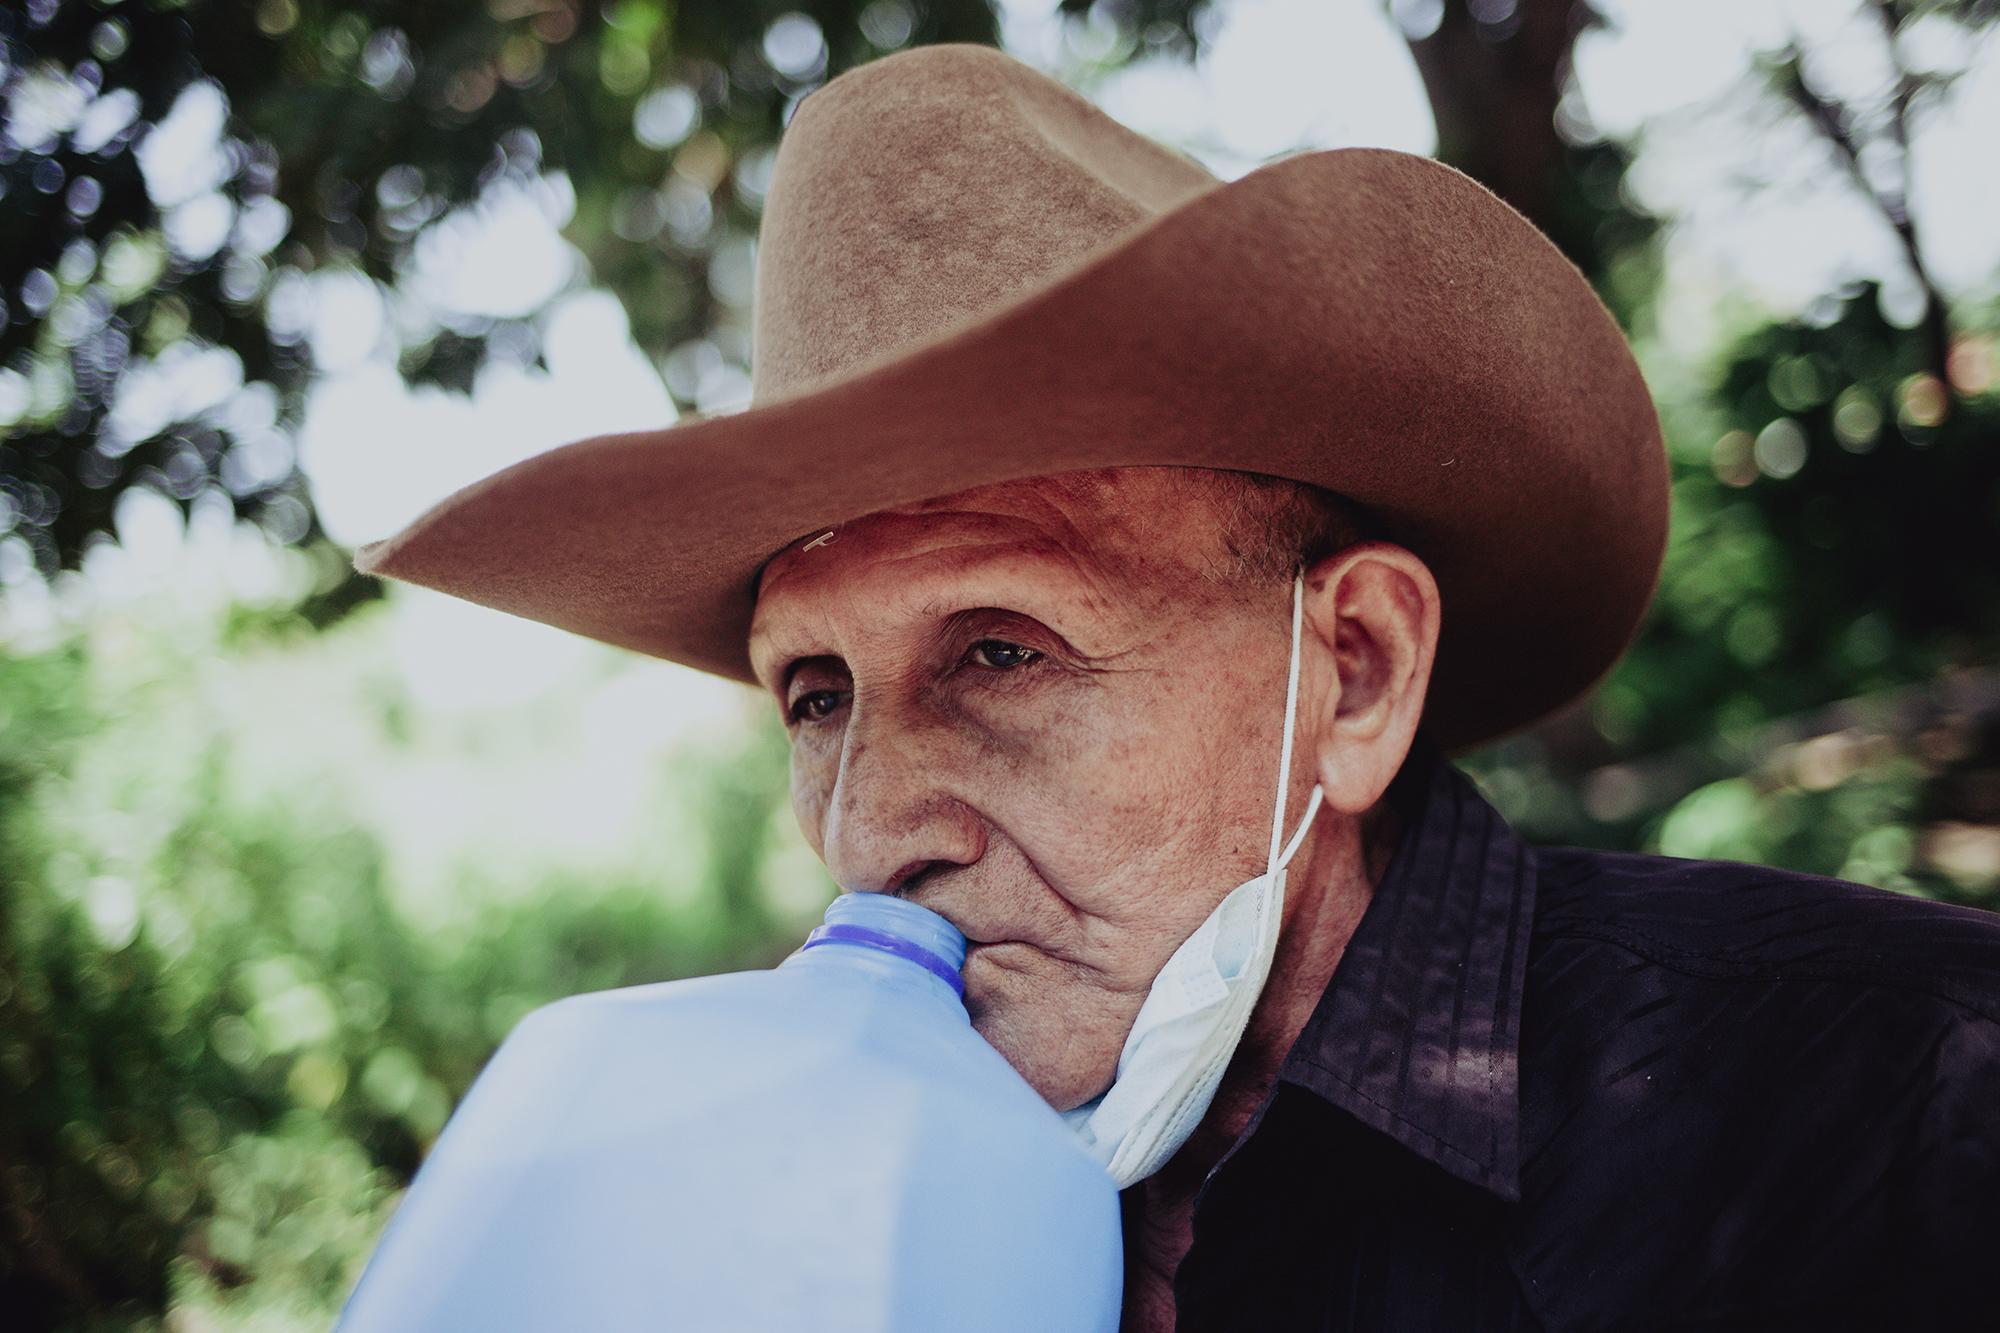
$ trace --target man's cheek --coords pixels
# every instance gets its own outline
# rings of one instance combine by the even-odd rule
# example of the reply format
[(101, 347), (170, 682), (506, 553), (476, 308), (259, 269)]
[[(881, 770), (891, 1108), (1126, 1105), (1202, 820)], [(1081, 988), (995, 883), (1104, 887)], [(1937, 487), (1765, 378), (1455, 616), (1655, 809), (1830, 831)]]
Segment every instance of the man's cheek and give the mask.
[(981, 978), (968, 969), (966, 999), (974, 1029), (1056, 1110), (1067, 1110), (1088, 1101), (1108, 1086), (1115, 1072), (1120, 1037), (1099, 1022), (1088, 996), (1074, 994), (1075, 986), (1013, 973)]

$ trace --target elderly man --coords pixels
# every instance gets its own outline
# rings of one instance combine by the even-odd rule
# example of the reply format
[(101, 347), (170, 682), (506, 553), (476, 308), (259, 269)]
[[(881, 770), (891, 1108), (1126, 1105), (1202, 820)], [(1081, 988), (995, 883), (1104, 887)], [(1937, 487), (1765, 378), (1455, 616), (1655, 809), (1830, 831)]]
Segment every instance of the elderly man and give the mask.
[(1125, 1190), (1127, 1330), (1990, 1328), (2000, 1228), (2000, 925), (1980, 914), (1764, 866), (1527, 846), (1446, 757), (1580, 695), (1623, 651), (1656, 580), (1667, 511), (1657, 419), (1622, 338), (1578, 272), (1507, 206), (1448, 167), (1375, 149), (1302, 155), (1225, 185), (1001, 54), (952, 44), (889, 57), (833, 80), (802, 103), (782, 144), (760, 238), (755, 406), (750, 411), (568, 445), (486, 478), (357, 556), (357, 565), (745, 681), (773, 696), (791, 739), (793, 804), (802, 831), (844, 889), (905, 895), (946, 915), (970, 938), (965, 1000), (976, 1027), (1075, 1128)]

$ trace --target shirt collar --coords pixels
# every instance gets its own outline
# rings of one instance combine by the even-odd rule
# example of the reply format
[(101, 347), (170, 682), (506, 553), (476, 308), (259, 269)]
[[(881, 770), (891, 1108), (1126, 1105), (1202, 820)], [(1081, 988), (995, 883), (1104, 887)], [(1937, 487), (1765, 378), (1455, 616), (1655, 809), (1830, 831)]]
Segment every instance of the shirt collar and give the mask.
[(1322, 997), (1280, 1068), (1279, 1079), (1310, 1090), (1455, 1176), (1511, 1201), (1519, 1200), (1519, 1021), (1536, 887), (1533, 851), (1421, 729), (1409, 755), (1385, 795), (1405, 821), (1397, 847)]

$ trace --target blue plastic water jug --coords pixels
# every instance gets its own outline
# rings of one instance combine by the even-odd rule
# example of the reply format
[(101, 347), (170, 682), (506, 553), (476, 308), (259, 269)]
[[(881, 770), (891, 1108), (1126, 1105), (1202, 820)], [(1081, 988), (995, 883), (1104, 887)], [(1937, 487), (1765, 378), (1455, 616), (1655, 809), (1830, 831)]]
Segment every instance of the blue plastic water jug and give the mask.
[(842, 894), (800, 950), (777, 967), (575, 996), (537, 1009), (519, 1023), (478, 1078), (417, 1174), (340, 1318), (342, 1333), (425, 1330), (868, 1331), (872, 1333), (1116, 1333), (1122, 1296), (1121, 1218), (1114, 1183), (1035, 1090), (972, 1028), (961, 999), (965, 938), (937, 912), (883, 894)]

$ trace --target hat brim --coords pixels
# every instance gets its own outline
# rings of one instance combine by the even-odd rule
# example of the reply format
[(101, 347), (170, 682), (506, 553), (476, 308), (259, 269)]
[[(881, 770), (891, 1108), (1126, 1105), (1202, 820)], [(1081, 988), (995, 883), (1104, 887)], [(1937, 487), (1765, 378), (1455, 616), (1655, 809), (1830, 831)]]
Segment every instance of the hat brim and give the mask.
[(354, 567), (754, 685), (746, 644), (759, 569), (797, 538), (880, 509), (1017, 477), (1111, 466), (1178, 465), (1258, 472), (1310, 482), (1355, 499), (1432, 570), (1441, 591), (1442, 630), (1425, 705), (1425, 725), (1444, 748), (1459, 750), (1519, 729), (1586, 691), (1628, 646), (1655, 588), (1667, 532), (1667, 468), (1656, 409), (1625, 338), (1580, 271), (1518, 212), (1462, 172), (1431, 159), (1387, 149), (1341, 148), (1290, 156), (1198, 195), (997, 310), (840, 377), (734, 412), (576, 441), (518, 462), (447, 496), (391, 537), (358, 548)]

